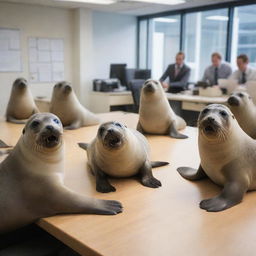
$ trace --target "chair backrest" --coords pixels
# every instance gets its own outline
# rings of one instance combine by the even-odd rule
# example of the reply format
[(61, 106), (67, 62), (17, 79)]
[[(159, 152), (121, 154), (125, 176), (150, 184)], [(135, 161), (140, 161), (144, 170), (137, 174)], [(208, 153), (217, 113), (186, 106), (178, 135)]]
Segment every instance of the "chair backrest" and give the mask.
[(134, 103), (136, 112), (138, 112), (139, 108), (140, 99), (141, 89), (142, 88), (145, 81), (144, 79), (134, 79), (129, 82), (129, 86), (131, 90)]

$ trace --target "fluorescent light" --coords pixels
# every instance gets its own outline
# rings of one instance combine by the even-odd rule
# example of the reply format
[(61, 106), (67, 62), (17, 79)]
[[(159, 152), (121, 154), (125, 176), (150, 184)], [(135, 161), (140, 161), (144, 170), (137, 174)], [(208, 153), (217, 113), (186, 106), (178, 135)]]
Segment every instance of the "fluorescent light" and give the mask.
[(228, 21), (228, 17), (226, 16), (221, 16), (215, 15), (217, 16), (209, 16), (205, 18), (209, 20), (222, 21)]
[(84, 3), (95, 4), (99, 4), (106, 5), (111, 4), (116, 2), (116, 0), (55, 0), (53, 1), (62, 2), (78, 3)]
[(171, 5), (175, 5), (184, 3), (187, 1), (183, 0), (126, 0), (128, 3), (129, 1), (133, 2), (131, 1), (136, 2), (143, 2), (157, 4)]
[(154, 21), (157, 22), (173, 23), (177, 22), (178, 20), (177, 19), (167, 18), (155, 18)]

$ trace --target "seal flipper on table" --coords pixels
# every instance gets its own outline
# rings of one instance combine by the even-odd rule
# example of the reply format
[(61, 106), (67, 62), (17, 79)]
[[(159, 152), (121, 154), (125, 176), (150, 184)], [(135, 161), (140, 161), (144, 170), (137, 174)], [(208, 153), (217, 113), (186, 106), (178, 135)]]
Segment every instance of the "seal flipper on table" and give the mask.
[(157, 188), (161, 186), (161, 182), (157, 179), (153, 177), (151, 163), (147, 160), (146, 160), (142, 167), (139, 169), (139, 173), (141, 176), (141, 183), (145, 186), (153, 188)]
[(198, 169), (196, 169), (188, 167), (181, 167), (177, 168), (177, 170), (182, 177), (188, 180), (198, 180), (202, 179), (207, 178), (207, 176), (201, 165), (200, 165)]
[(216, 212), (224, 210), (229, 208), (241, 202), (245, 193), (248, 190), (249, 186), (247, 177), (238, 171), (242, 169), (241, 163), (238, 163), (238, 161), (233, 161), (222, 168), (221, 172), (226, 176), (226, 181), (223, 189), (219, 195), (209, 199), (202, 200), (200, 203), (200, 208), (210, 212)]
[(170, 137), (178, 139), (184, 139), (188, 138), (188, 136), (180, 133), (178, 132), (174, 124), (171, 124), (169, 127), (168, 134)]
[(151, 161), (151, 167), (154, 168), (164, 166), (169, 164), (169, 162), (159, 161)]
[(7, 116), (7, 120), (6, 118), (7, 122), (11, 122), (17, 124), (24, 124), (29, 120), (27, 119), (17, 119), (11, 116)]
[(72, 130), (77, 129), (81, 127), (81, 123), (80, 120), (76, 120), (76, 121), (67, 126), (64, 126), (64, 129), (67, 130)]
[(89, 145), (89, 143), (78, 143), (79, 147), (80, 147), (85, 150), (87, 150)]
[(0, 140), (0, 148), (8, 148), (12, 146), (7, 145), (4, 141)]

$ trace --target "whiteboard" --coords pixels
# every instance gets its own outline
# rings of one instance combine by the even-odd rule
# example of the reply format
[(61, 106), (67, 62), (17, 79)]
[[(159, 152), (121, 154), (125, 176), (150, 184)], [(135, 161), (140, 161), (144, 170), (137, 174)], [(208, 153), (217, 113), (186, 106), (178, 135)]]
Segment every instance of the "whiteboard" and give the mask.
[(22, 70), (22, 66), (20, 40), (20, 30), (16, 29), (12, 29), (0, 28), (0, 72), (21, 72)]
[(39, 83), (58, 82), (64, 79), (64, 40), (59, 38), (41, 38), (31, 37), (28, 42), (29, 52), (29, 71), (30, 75), (29, 78), (30, 82)]

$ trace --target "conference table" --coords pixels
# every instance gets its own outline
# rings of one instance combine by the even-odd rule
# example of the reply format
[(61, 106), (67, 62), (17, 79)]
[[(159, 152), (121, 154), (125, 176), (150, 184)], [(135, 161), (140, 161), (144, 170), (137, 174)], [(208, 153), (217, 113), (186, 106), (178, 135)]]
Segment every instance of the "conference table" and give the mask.
[[(162, 182), (162, 187), (155, 189), (145, 187), (135, 178), (111, 179), (111, 184), (116, 187), (116, 192), (104, 194), (95, 191), (95, 179), (87, 167), (87, 159), (85, 151), (78, 147), (77, 142), (90, 142), (97, 134), (97, 126), (91, 126), (64, 132), (64, 139), (66, 147), (65, 185), (76, 192), (97, 198), (118, 200), (122, 202), (124, 209), (123, 213), (113, 216), (77, 214), (56, 216), (40, 219), (36, 224), (82, 255), (87, 256), (97, 256), (101, 255), (108, 256), (163, 256), (174, 255), (185, 256), (254, 255), (256, 250), (255, 236), (256, 232), (256, 193), (252, 192), (246, 194), (242, 203), (225, 211), (216, 213), (209, 213), (199, 208), (199, 203), (202, 199), (213, 197), (222, 189), (207, 179), (195, 182), (191, 182), (182, 178), (175, 169), (180, 166), (189, 166), (197, 168), (200, 162), (197, 141), (198, 132), (197, 128), (187, 127), (182, 133), (189, 135), (188, 139), (180, 140), (171, 138), (167, 136), (147, 136), (151, 150), (151, 160), (169, 161), (170, 165), (153, 169), (153, 175)], [(7, 123), (2, 120), (0, 123), (1, 139), (14, 146), (21, 133), (23, 125)], [(138, 114), (119, 112), (112, 112), (103, 114), (98, 114), (102, 122), (114, 120), (124, 123), (129, 127), (135, 128), (138, 118)], [(3, 155), (0, 160), (4, 159)]]

